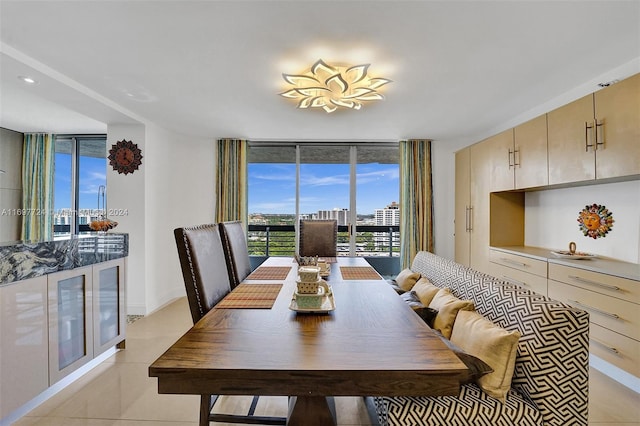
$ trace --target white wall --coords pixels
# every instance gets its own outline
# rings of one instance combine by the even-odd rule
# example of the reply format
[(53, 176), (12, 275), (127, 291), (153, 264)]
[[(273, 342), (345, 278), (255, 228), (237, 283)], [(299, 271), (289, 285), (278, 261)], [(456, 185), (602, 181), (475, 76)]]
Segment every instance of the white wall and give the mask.
[(151, 312), (161, 307), (173, 299), (185, 295), (184, 283), (179, 264), (173, 230), (178, 227), (214, 222), (214, 139), (195, 139), (189, 136), (174, 133), (153, 125), (147, 125), (147, 168), (146, 199), (147, 211), (145, 225), (147, 240), (145, 259), (147, 267), (147, 289), (146, 312)]
[[(548, 248), (555, 250), (567, 250), (570, 241), (576, 242), (578, 250), (634, 263), (640, 263), (638, 244), (640, 238), (640, 181), (625, 182), (525, 193), (525, 245)], [(604, 237), (595, 239), (582, 235), (577, 220), (579, 214), (586, 205), (594, 204), (605, 205), (615, 221), (610, 232)]]
[(114, 232), (129, 233), (129, 260), (127, 266), (127, 276), (126, 301), (128, 314), (142, 315), (146, 313), (146, 283), (147, 277), (145, 261), (146, 236), (145, 231), (146, 210), (145, 205), (145, 183), (147, 171), (147, 151), (144, 125), (109, 125), (107, 131), (107, 151), (118, 141), (125, 139), (138, 145), (143, 155), (142, 164), (136, 172), (125, 175), (116, 173), (110, 165), (107, 166), (107, 209), (120, 210), (126, 210), (127, 214), (119, 216), (110, 216), (109, 218), (118, 222)]
[(177, 227), (212, 222), (214, 208), (214, 140), (189, 137), (166, 130), (154, 124), (148, 123), (144, 125), (109, 125), (108, 130), (108, 149), (120, 139), (132, 140), (142, 151), (142, 164), (136, 172), (127, 175), (119, 174), (108, 167), (107, 186), (107, 209), (126, 209), (128, 215), (110, 218), (120, 223), (115, 231), (129, 233), (129, 258), (127, 268), (127, 314), (147, 315), (177, 297), (185, 296), (185, 292), (172, 230)]

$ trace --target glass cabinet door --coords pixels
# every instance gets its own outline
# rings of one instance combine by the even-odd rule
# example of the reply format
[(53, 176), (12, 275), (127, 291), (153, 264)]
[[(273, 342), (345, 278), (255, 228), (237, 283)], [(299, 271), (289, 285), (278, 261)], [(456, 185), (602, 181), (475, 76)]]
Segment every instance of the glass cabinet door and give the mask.
[(50, 371), (50, 384), (54, 383), (74, 370), (88, 362), (93, 356), (92, 297), (92, 267), (87, 267), (53, 273), (48, 276), (49, 320), (49, 337), (50, 355), (49, 359)]
[(94, 324), (94, 357), (124, 340), (126, 323), (126, 318), (124, 302), (124, 259), (118, 259), (93, 265), (93, 302)]

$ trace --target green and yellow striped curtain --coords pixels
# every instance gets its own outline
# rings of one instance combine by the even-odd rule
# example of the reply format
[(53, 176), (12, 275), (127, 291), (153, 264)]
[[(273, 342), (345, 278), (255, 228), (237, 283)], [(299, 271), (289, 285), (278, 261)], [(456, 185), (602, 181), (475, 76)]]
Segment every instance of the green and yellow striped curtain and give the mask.
[(218, 222), (241, 220), (246, 224), (247, 216), (247, 141), (239, 139), (218, 139), (217, 144), (216, 198), (216, 204), (215, 221)]
[(400, 141), (400, 205), (402, 210), (400, 223), (401, 245), (400, 258), (402, 269), (409, 267), (417, 252), (422, 250), (433, 251), (433, 199), (431, 153), (431, 141), (420, 139)]
[(53, 135), (45, 134), (24, 134), (23, 147), (22, 176), (22, 203), (24, 211), (22, 219), (21, 239), (27, 241), (37, 241), (50, 240), (53, 234), (54, 165), (55, 159), (55, 151), (53, 139)]

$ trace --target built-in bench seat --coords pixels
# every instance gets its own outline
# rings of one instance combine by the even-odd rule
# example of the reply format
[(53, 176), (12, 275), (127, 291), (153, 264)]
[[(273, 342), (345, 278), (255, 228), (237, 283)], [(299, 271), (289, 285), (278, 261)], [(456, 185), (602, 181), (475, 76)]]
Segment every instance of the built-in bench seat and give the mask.
[(413, 425), (563, 425), (587, 425), (589, 354), (588, 350), (589, 320), (588, 313), (477, 271), (425, 251), (418, 253), (412, 262), (411, 271), (419, 273), (437, 287), (448, 287), (457, 298), (473, 301), (476, 311), (496, 325), (509, 331), (517, 330), (520, 334), (511, 388), (504, 402), (489, 396), (474, 383), (463, 384), (459, 396), (431, 397), (374, 397), (378, 419), (382, 425), (408, 426)]

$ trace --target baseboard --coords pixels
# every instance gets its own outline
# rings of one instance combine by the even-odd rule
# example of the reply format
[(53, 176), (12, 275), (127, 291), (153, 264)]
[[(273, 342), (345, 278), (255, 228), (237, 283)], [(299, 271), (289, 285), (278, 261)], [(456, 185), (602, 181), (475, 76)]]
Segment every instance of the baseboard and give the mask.
[(636, 393), (640, 393), (640, 378), (639, 378), (592, 354), (590, 354), (589, 364), (592, 367), (628, 388)]
[(145, 305), (132, 305), (128, 304), (126, 310), (127, 308), (127, 315), (143, 315), (143, 316), (147, 314)]

